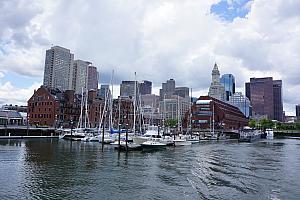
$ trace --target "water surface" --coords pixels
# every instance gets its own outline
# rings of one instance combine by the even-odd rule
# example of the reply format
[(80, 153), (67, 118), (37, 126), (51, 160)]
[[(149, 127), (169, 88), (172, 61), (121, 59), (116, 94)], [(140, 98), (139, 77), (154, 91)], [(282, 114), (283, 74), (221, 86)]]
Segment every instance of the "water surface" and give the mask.
[(265, 140), (255, 143), (239, 143), (235, 141), (221, 142), (203, 142), (187, 147), (171, 147), (161, 151), (120, 153), (107, 145), (102, 153), (100, 143), (73, 142), (54, 139), (32, 139), (28, 140), (0, 140), (0, 199), (131, 199), (298, 199), (300, 195), (300, 139), (278, 139), (270, 141)]

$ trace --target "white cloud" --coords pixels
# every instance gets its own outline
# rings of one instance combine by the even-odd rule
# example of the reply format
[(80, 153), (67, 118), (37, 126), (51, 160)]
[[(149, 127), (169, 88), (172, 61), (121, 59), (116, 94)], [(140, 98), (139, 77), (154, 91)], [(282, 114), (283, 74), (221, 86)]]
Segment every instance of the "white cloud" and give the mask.
[[(275, 0), (271, 2), (267, 0), (258, 0), (252, 1), (246, 5), (249, 12), (245, 18), (236, 18), (231, 22), (221, 21), (219, 17), (210, 13), (210, 6), (220, 0), (205, 1), (183, 0), (156, 0), (150, 1), (144, 0), (128, 1), (114, 0), (90, 1), (74, 0), (71, 5), (69, 1), (44, 1), (40, 4), (36, 1), (6, 1), (0, 3), (1, 12), (0, 17), (0, 24), (2, 28), (0, 32), (0, 71), (11, 71), (28, 76), (42, 76), (43, 70), (45, 49), (50, 47), (50, 44), (59, 45), (69, 48), (75, 53), (75, 57), (91, 61), (99, 68), (102, 82), (108, 82), (112, 68), (115, 68), (117, 81), (134, 78), (133, 72), (137, 71), (138, 79), (148, 79), (153, 81), (155, 87), (160, 87), (161, 83), (173, 77), (180, 86), (186, 85), (193, 88), (200, 93), (207, 91), (209, 86), (211, 69), (215, 61), (220, 65), (221, 73), (233, 73), (236, 77), (238, 87), (243, 88), (246, 81), (255, 76), (274, 76), (274, 79), (283, 79), (285, 109), (292, 113), (295, 104), (300, 102), (300, 97), (294, 95), (296, 90), (290, 88), (299, 88), (300, 60), (299, 56), (300, 48), (300, 3), (296, 0)], [(4, 15), (5, 11), (10, 14)]]

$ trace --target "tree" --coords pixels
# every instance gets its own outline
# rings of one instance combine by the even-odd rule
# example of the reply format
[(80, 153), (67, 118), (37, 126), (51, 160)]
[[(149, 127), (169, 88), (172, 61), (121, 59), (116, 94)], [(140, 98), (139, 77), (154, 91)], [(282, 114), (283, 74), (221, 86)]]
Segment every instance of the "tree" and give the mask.
[(248, 124), (250, 128), (255, 128), (256, 126), (256, 120), (255, 119), (251, 119)]
[(261, 121), (259, 122), (261, 127), (264, 131), (268, 128), (272, 128), (274, 124), (273, 121), (272, 121), (268, 119), (261, 119), (263, 120), (259, 120)]
[(165, 126), (168, 127), (173, 127), (177, 126), (177, 119), (167, 119), (165, 122)]

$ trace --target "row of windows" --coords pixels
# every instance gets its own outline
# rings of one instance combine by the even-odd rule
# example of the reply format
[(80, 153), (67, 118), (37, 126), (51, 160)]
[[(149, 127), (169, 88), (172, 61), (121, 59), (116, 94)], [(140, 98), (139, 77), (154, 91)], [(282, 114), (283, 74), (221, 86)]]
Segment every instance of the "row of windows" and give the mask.
[(41, 106), (48, 105), (52, 105), (52, 102), (35, 102), (33, 103), (29, 103), (29, 106)]
[(50, 118), (53, 116), (50, 114), (33, 114), (32, 113), (31, 118)]

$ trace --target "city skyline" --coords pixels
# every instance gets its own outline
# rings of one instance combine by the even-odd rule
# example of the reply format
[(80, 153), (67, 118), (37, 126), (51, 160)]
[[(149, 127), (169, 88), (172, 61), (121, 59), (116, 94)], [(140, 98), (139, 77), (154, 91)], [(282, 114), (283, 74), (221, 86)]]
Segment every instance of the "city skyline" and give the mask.
[[(300, 88), (299, 75), (299, 68), (300, 62), (297, 58), (299, 40), (297, 36), (299, 32), (299, 15), (300, 3), (295, 1), (276, 1), (271, 4), (267, 1), (256, 0), (254, 1), (228, 1), (227, 6), (220, 8), (221, 1), (171, 1), (157, 2), (141, 1), (137, 3), (126, 1), (115, 3), (100, 1), (94, 4), (86, 3), (84, 9), (76, 9), (82, 6), (80, 2), (69, 5), (64, 1), (57, 3), (46, 1), (43, 5), (35, 2), (26, 3), (22, 1), (4, 1), (0, 7), (6, 14), (1, 16), (2, 31), (0, 31), (0, 104), (25, 104), (35, 89), (42, 85), (46, 50), (56, 45), (70, 49), (77, 59), (89, 60), (97, 67), (100, 74), (100, 83), (108, 85), (113, 68), (116, 75), (115, 81), (114, 94), (119, 94), (117, 85), (123, 80), (134, 80), (134, 72), (137, 71), (137, 80), (148, 80), (153, 82), (153, 93), (157, 94), (162, 82), (169, 79), (174, 78), (178, 86), (186, 86), (193, 89), (193, 97), (207, 94), (211, 78), (210, 74), (212, 66), (216, 61), (222, 74), (234, 74), (236, 81), (236, 91), (245, 93), (244, 83), (249, 81), (251, 77), (272, 77), (283, 81), (283, 95), (284, 109), (287, 114), (295, 113), (295, 105), (300, 103), (300, 96), (295, 95)], [(80, 18), (76, 17), (71, 10), (78, 10)], [(67, 20), (72, 22), (68, 27)], [(64, 10), (65, 6), (71, 9)]]

